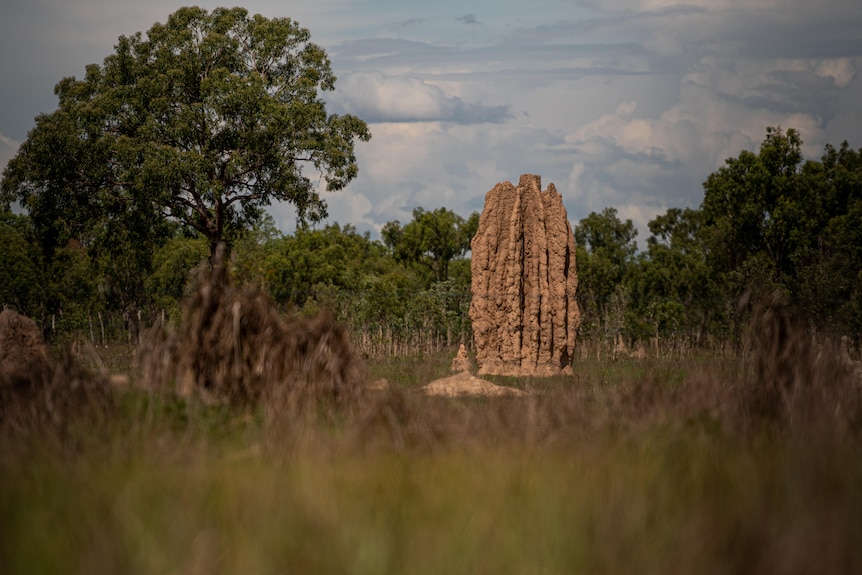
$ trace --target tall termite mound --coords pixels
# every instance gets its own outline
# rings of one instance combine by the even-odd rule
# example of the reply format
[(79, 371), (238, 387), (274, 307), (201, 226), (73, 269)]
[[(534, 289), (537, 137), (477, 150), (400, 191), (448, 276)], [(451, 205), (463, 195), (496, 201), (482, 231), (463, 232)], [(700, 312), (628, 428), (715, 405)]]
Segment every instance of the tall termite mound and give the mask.
[(472, 300), (470, 309), (479, 374), (518, 376), (548, 376), (571, 372), (571, 364), (580, 317), (575, 295), (577, 286), (574, 237), (561, 196), (552, 183), (542, 192), (540, 175), (521, 175), (517, 188), (509, 182), (499, 183), (487, 193), (477, 232), (472, 241)]

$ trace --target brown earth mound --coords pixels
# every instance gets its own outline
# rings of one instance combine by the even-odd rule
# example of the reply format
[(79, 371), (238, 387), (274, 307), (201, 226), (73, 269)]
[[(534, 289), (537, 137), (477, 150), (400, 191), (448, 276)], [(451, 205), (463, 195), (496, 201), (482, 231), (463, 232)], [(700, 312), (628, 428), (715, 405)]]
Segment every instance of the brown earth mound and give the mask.
[(18, 385), (30, 382), (35, 377), (41, 379), (48, 368), (49, 363), (47, 351), (40, 329), (34, 321), (9, 309), (0, 312), (0, 385)]
[(52, 362), (38, 326), (34, 321), (11, 310), (4, 310), (0, 315), (0, 427), (19, 429), (64, 429), (73, 421), (83, 416), (88, 417), (89, 424), (106, 419), (113, 409), (113, 400), (108, 379), (94, 375), (80, 365), (68, 350), (62, 355), (57, 363)]
[(561, 196), (551, 183), (545, 191), (541, 191), (541, 177), (536, 175), (522, 175), (517, 188), (508, 182), (500, 183), (487, 193), (477, 232), (472, 241), (472, 300), (470, 309), (479, 374), (519, 376), (548, 376), (571, 372), (575, 334), (581, 318), (575, 297), (577, 285), (574, 237)]
[(473, 368), (465, 346), (461, 344), (457, 353), (451, 364), (450, 370), (452, 373), (467, 372), (472, 372)]
[(455, 375), (436, 380), (420, 388), (422, 392), (428, 395), (449, 397), (466, 396), (496, 396), (511, 395), (518, 396), (527, 395), (527, 392), (517, 389), (503, 386), (499, 386), (472, 375), (468, 372), (463, 371)]
[(362, 370), (349, 341), (347, 331), (335, 322), (329, 313), (306, 319), (283, 317), (269, 297), (258, 289), (232, 286), (222, 249), (216, 256), (211, 269), (203, 267), (199, 275), (197, 289), (183, 305), (183, 317), (178, 330), (171, 331), (157, 325), (142, 343), (140, 353), (144, 384), (165, 389), (174, 384), (181, 395), (195, 394), (209, 402), (222, 402), (236, 405), (253, 404), (262, 400), (276, 407), (293, 403), (300, 398), (321, 397), (339, 401), (358, 393), (362, 382)]

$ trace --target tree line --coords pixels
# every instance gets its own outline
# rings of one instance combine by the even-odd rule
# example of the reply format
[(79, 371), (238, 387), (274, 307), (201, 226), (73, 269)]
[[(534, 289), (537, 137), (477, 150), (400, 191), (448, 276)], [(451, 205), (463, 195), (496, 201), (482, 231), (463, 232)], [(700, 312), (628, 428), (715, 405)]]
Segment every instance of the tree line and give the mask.
[[(268, 19), (240, 8), (208, 10), (184, 7), (143, 33), (122, 37), (104, 63), (88, 65), (84, 78), (66, 77), (57, 84), (58, 110), (40, 116), (0, 180), (0, 306), (13, 308), (36, 319), (54, 340), (83, 333), (94, 341), (138, 338), (141, 328), (157, 320), (176, 321), (180, 299), (189, 287), (189, 272), (224, 243), (234, 254), (232, 271), (237, 281), (257, 283), (285, 308), (302, 314), (329, 308), (375, 350), (469, 343), (470, 242), (478, 223), (478, 213), (465, 218), (447, 209), (414, 209), (410, 223), (388, 222), (376, 241), (349, 225), (319, 225), (328, 215), (320, 192), (342, 189), (359, 174), (353, 145), (372, 137), (367, 125), (358, 117), (328, 113), (320, 93), (334, 89), (336, 79), (325, 51), (311, 41), (309, 32), (288, 18)], [(743, 151), (707, 177), (699, 208), (670, 208), (649, 222), (650, 237), (639, 251), (635, 226), (610, 207), (587, 215), (575, 225), (582, 341), (598, 350), (650, 345), (657, 351), (731, 345), (739, 339), (745, 313), (739, 304), (779, 291), (805, 312), (812, 330), (859, 339), (862, 328), (862, 150), (827, 145), (820, 160), (804, 160), (798, 131), (769, 127), (758, 151)], [(273, 201), (286, 201), (297, 209), (298, 227), (293, 235), (280, 235), (264, 209)], [(13, 214), (13, 203), (25, 211)]]
[[(851, 335), (856, 341), (862, 333), (862, 150), (827, 145), (820, 160), (803, 161), (799, 133), (769, 127), (758, 152), (744, 151), (707, 177), (700, 208), (671, 208), (651, 220), (644, 250), (637, 247), (635, 226), (611, 208), (589, 214), (574, 225), (577, 249), (578, 299), (581, 312), (580, 343), (606, 352), (620, 346), (629, 350), (638, 346), (661, 352), (732, 345), (740, 336), (745, 317), (739, 302), (780, 291), (805, 312), (812, 329), (829, 336)], [(370, 348), (382, 352), (471, 342), (469, 245), (478, 225), (478, 213), (465, 218), (444, 207), (430, 211), (416, 207), (409, 222), (392, 221), (383, 226), (379, 241), (349, 225), (301, 226), (292, 234), (282, 235), (268, 216), (233, 241), (232, 271), (238, 282), (259, 284), (286, 312), (313, 313), (328, 308)], [(136, 337), (137, 322), (175, 321), (194, 266), (207, 263), (209, 239), (178, 225), (145, 256), (134, 242), (116, 245), (111, 252), (102, 251), (94, 240), (72, 240), (48, 253), (40, 249), (43, 239), (29, 215), (12, 213), (7, 206), (0, 216), (0, 239), (4, 253), (0, 265), (0, 302), (39, 320), (47, 333), (59, 338), (82, 334), (97, 340)]]
[[(386, 239), (376, 240), (348, 225), (331, 224), (320, 227), (299, 227), (293, 234), (280, 234), (270, 216), (264, 216), (259, 224), (237, 237), (232, 246), (231, 273), (236, 284), (256, 286), (268, 293), (285, 313), (313, 314), (327, 309), (354, 331), (359, 339), (378, 352), (406, 350), (407, 346), (433, 348), (469, 342), (472, 335), (468, 315), (470, 296), (469, 242), (475, 232), (478, 213), (466, 219), (445, 208), (429, 211), (416, 208), (413, 220), (402, 226), (398, 221), (388, 222)], [(47, 335), (58, 342), (79, 336), (101, 341), (137, 340), (142, 330), (157, 321), (178, 322), (183, 297), (194, 287), (195, 268), (209, 265), (209, 244), (205, 237), (177, 228), (172, 236), (153, 248), (152, 258), (134, 258), (135, 244), (125, 245), (130, 257), (118, 260), (75, 241), (54, 250), (49, 258), (38, 249), (39, 239), (29, 215), (15, 214), (7, 209), (0, 213), (0, 241), (4, 247), (0, 268), (0, 303), (38, 320)]]
[(827, 144), (820, 160), (803, 161), (801, 137), (796, 130), (769, 127), (758, 151), (744, 151), (708, 176), (703, 185), (704, 197), (699, 209), (671, 208), (648, 223), (651, 234), (644, 250), (638, 251), (635, 244), (636, 231), (631, 221), (622, 222), (611, 207), (581, 220), (575, 231), (578, 247), (579, 299), (585, 322), (581, 329), (585, 337), (605, 341), (622, 338), (625, 343), (664, 341), (667, 345), (712, 346), (738, 342), (747, 318), (744, 302), (758, 301), (779, 292), (804, 313), (812, 330), (826, 337), (849, 335), (858, 343), (862, 328), (862, 150), (853, 150), (846, 141), (838, 149)]

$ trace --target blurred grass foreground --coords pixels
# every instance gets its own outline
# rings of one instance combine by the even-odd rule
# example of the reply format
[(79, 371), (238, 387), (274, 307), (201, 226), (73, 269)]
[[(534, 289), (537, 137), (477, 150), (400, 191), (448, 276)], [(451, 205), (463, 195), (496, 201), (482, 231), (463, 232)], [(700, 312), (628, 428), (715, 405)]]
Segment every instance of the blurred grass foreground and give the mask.
[[(857, 361), (829, 343), (814, 344), (788, 307), (776, 298), (753, 311), (749, 341), (737, 358), (657, 359), (577, 362), (572, 376), (536, 380), (494, 379), (529, 392), (525, 396), (439, 398), (423, 395), (418, 386), (447, 374), (450, 354), (365, 363), (348, 356), (336, 326), (280, 323), (255, 296), (228, 288), (211, 296), (218, 310), (196, 320), (208, 363), (205, 370), (181, 354), (195, 344), (178, 332), (153, 336), (147, 356), (126, 348), (52, 350), (52, 365), (26, 381), (4, 382), (0, 408), (0, 573), (845, 573), (862, 571), (862, 388)], [(267, 366), (254, 351), (260, 340), (240, 344), (219, 329), (269, 338), (270, 351), (292, 358), (287, 367)], [(233, 316), (237, 301), (256, 310), (254, 329)], [(382, 390), (368, 384), (382, 377), (389, 382)], [(268, 381), (266, 370), (276, 370), (280, 383)]]

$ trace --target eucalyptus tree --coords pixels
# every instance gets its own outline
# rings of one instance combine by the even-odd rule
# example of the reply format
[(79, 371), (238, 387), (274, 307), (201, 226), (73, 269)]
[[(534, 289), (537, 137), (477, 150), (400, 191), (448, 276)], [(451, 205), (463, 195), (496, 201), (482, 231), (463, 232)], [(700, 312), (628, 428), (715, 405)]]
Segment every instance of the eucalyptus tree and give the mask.
[(427, 273), (430, 281), (446, 281), (449, 277), (449, 266), (453, 260), (464, 258), (470, 249), (471, 241), (478, 228), (479, 215), (476, 211), (466, 219), (444, 207), (431, 211), (418, 207), (413, 210), (413, 220), (402, 227), (398, 220), (387, 222), (380, 233), (386, 246), (391, 250), (396, 260), (403, 263), (415, 265)]
[(0, 310), (8, 307), (32, 317), (37, 317), (38, 307), (42, 298), (42, 283), (39, 275), (38, 256), (33, 250), (29, 220), (28, 216), (14, 214), (4, 206), (0, 206)]
[(828, 144), (820, 162), (807, 162), (803, 169), (803, 175), (818, 199), (812, 212), (818, 215), (824, 226), (812, 246), (810, 243), (803, 255), (807, 256), (804, 262), (800, 261), (797, 270), (800, 288), (799, 299), (806, 308), (813, 311), (815, 316), (862, 338), (862, 147), (854, 151), (845, 140), (838, 149)]
[[(593, 212), (578, 222), (573, 231), (577, 247), (576, 256), (578, 279), (578, 301), (582, 315), (581, 332), (588, 336), (605, 325), (603, 331), (618, 332), (627, 304), (627, 288), (624, 283), (632, 268), (637, 250), (636, 238), (637, 230), (630, 219), (620, 220), (616, 208), (608, 207), (599, 213)], [(617, 326), (609, 329), (609, 324)]]
[(648, 223), (651, 235), (646, 242), (647, 250), (639, 254), (630, 279), (633, 312), (631, 326), (641, 337), (648, 335), (653, 337), (684, 336), (696, 344), (704, 342), (707, 335), (722, 335), (724, 311), (718, 284), (707, 263), (707, 252), (703, 237), (703, 215), (700, 210), (671, 208)]
[(735, 295), (746, 289), (756, 285), (768, 290), (782, 287), (792, 270), (791, 253), (795, 243), (803, 239), (807, 206), (806, 190), (799, 177), (803, 159), (800, 134), (794, 129), (783, 130), (770, 127), (758, 153), (745, 150), (709, 176), (704, 184), (704, 198), (702, 207), (712, 269), (725, 277), (727, 289)]
[(165, 23), (156, 23), (143, 35), (122, 36), (102, 65), (88, 65), (84, 79), (64, 78), (55, 88), (60, 104), (56, 111), (41, 116), (4, 173), (2, 188), (6, 199), (18, 200), (31, 214), (48, 250), (76, 236), (91, 242), (113, 230), (133, 231), (142, 242), (163, 222), (175, 222), (193, 229), (207, 238), (211, 252), (258, 220), (264, 207), (275, 201), (292, 202), (301, 221), (318, 221), (328, 214), (320, 190), (342, 190), (358, 173), (353, 141), (371, 138), (366, 124), (355, 116), (329, 114), (320, 93), (334, 89), (335, 79), (326, 51), (310, 41), (309, 31), (290, 19), (252, 16), (243, 8), (206, 10), (187, 6), (170, 15)]
[(272, 240), (266, 247), (267, 254), (262, 262), (265, 272), (265, 281), (274, 299), (281, 304), (287, 304), (300, 308), (308, 303), (325, 299), (338, 292), (343, 296), (358, 299), (357, 288), (362, 284), (364, 276), (377, 275), (384, 250), (381, 244), (370, 239), (369, 233), (360, 234), (352, 225), (341, 226), (337, 222), (320, 229), (299, 228), (292, 236), (286, 236)]
[(732, 301), (746, 290), (755, 295), (763, 291), (781, 290), (806, 311), (815, 325), (859, 334), (862, 329), (862, 242), (862, 150), (854, 152), (845, 141), (839, 150), (827, 145), (821, 161), (804, 161), (800, 134), (795, 130), (769, 127), (758, 152), (744, 151), (709, 176), (704, 185), (703, 220), (709, 265), (720, 279), (724, 293)]

